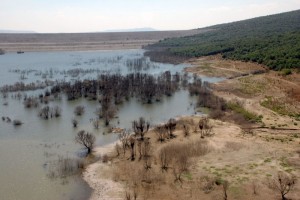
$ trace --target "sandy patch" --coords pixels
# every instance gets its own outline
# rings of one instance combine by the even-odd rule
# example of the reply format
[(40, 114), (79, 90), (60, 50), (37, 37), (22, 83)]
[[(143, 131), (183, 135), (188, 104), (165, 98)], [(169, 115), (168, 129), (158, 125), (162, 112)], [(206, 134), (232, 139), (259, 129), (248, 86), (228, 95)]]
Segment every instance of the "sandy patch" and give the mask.
[[(122, 197), (124, 189), (123, 185), (112, 180), (110, 169), (111, 167), (111, 163), (104, 163), (101, 161), (99, 161), (89, 165), (86, 169), (83, 174), (83, 178), (89, 185), (93, 190), (93, 192), (90, 198), (90, 200), (118, 200), (123, 199)], [(94, 149), (94, 154), (98, 156), (102, 156), (106, 154), (108, 154), (112, 152), (115, 144), (111, 144), (103, 147), (98, 147)]]

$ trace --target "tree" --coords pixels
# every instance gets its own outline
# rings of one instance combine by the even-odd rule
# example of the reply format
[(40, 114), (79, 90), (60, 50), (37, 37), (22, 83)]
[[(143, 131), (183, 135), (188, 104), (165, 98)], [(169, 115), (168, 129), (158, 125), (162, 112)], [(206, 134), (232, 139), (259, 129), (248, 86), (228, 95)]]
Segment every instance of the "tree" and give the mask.
[(146, 138), (143, 140), (139, 140), (137, 141), (137, 145), (138, 151), (140, 156), (139, 159), (146, 158), (148, 158), (150, 155), (151, 147), (150, 142), (150, 138)]
[(203, 118), (199, 120), (199, 124), (198, 125), (200, 129), (201, 137), (202, 138), (206, 137), (204, 136), (208, 136), (210, 135), (212, 130), (212, 126), (209, 123), (209, 119), (207, 118)]
[(174, 162), (173, 170), (173, 174), (175, 178), (175, 182), (177, 181), (182, 182), (181, 178), (182, 174), (188, 170), (188, 157), (186, 153), (187, 152), (181, 152), (181, 155), (178, 155)]
[(137, 120), (133, 121), (132, 126), (135, 133), (135, 135), (140, 136), (140, 138), (139, 139), (143, 141), (144, 139), (144, 135), (148, 132), (150, 125), (151, 124), (142, 117), (140, 117), (139, 120)]
[(83, 130), (82, 130), (78, 132), (75, 138), (75, 141), (80, 144), (87, 148), (88, 152), (86, 153), (90, 154), (93, 148), (93, 146), (95, 142), (96, 139), (94, 135), (90, 133), (86, 132)]
[(158, 142), (159, 141), (162, 143), (165, 139), (166, 131), (167, 131), (165, 127), (163, 126), (156, 126), (154, 130), (158, 138)]
[(111, 120), (112, 119), (113, 119), (116, 113), (116, 109), (114, 105), (112, 103), (112, 98), (111, 94), (107, 93), (102, 96), (100, 102), (101, 104), (101, 108), (96, 111), (97, 115), (98, 113), (99, 118), (103, 118), (105, 122), (105, 125), (108, 126)]
[(130, 135), (128, 131), (126, 130), (123, 131), (123, 132), (119, 134), (119, 140), (121, 141), (123, 152), (124, 157), (125, 155), (127, 147), (128, 149), (130, 145), (129, 146), (129, 141)]
[(99, 129), (100, 125), (100, 120), (97, 118), (89, 120), (91, 121), (93, 126), (95, 129)]
[(72, 119), (72, 123), (74, 128), (76, 128), (78, 124), (78, 121), (76, 119)]
[(80, 105), (78, 106), (76, 106), (74, 110), (74, 114), (78, 116), (80, 116), (84, 113), (85, 109), (85, 107)]
[(50, 109), (50, 107), (48, 106), (46, 106), (42, 108), (39, 112), (39, 116), (43, 118), (44, 119), (49, 119), (49, 115), (51, 114)]
[(59, 106), (55, 106), (53, 109), (54, 115), (56, 117), (60, 117), (61, 115), (62, 110), (61, 109)]
[(169, 136), (168, 136), (170, 139), (175, 137), (175, 134), (174, 136), (173, 132), (176, 128), (176, 125), (177, 123), (175, 119), (171, 118), (165, 125), (165, 127), (167, 131)]
[(135, 159), (135, 146), (136, 138), (135, 140), (134, 136), (131, 135), (129, 139), (130, 146), (131, 150), (131, 161), (134, 161)]
[(190, 127), (189, 126), (184, 124), (183, 127), (183, 132), (185, 137), (189, 136), (190, 134)]
[(165, 148), (161, 149), (161, 150), (159, 154), (159, 158), (161, 166), (162, 171), (167, 171), (169, 167), (168, 167), (169, 165), (170, 159), (166, 148)]
[(229, 182), (226, 180), (224, 180), (222, 184), (222, 187), (224, 195), (224, 200), (227, 200), (228, 199), (228, 195), (227, 192), (229, 188)]
[(284, 196), (287, 194), (293, 189), (296, 182), (296, 181), (295, 177), (291, 177), (285, 173), (283, 172), (278, 172), (277, 177), (272, 180), (270, 184), (270, 188), (276, 191), (280, 192), (282, 200), (286, 200), (287, 198)]

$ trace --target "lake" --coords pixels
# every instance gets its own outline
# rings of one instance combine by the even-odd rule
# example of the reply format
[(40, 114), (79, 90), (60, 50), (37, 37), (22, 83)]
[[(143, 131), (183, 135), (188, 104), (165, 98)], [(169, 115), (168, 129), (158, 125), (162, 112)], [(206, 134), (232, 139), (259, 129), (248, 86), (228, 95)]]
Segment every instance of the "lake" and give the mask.
[[(62, 117), (45, 120), (38, 117), (39, 108), (24, 108), (23, 99), (25, 95), (37, 95), (46, 89), (39, 90), (16, 93), (12, 92), (0, 97), (0, 116), (21, 120), (24, 124), (16, 127), (5, 121), (0, 120), (0, 199), (10, 200), (15, 199), (47, 200), (56, 199), (66, 200), (71, 199), (86, 199), (90, 194), (90, 188), (78, 175), (65, 178), (50, 179), (48, 165), (62, 157), (67, 158), (77, 158), (83, 151), (81, 146), (75, 143), (74, 139), (77, 132), (81, 130), (85, 130), (95, 134), (97, 139), (96, 144), (101, 145), (109, 144), (117, 140), (118, 134), (109, 133), (103, 122), (98, 130), (94, 129), (90, 120), (96, 117), (95, 110), (100, 104), (96, 101), (90, 101), (83, 98), (70, 102), (63, 94), (60, 99), (48, 102), (50, 106), (59, 105), (62, 109)], [(121, 51), (98, 51), (76, 52), (33, 52), (21, 54), (10, 53), (0, 56), (0, 86), (9, 85), (17, 82), (42, 84), (46, 81), (55, 81), (59, 80), (70, 81), (89, 79), (95, 79), (99, 75), (105, 73), (112, 74), (116, 73), (124, 75), (136, 72), (146, 73), (157, 75), (165, 71), (169, 71), (173, 74), (180, 72), (188, 65), (183, 64), (178, 65), (155, 63), (143, 56), (144, 50), (123, 50)], [(142, 116), (150, 121), (152, 125), (165, 122), (172, 117), (195, 114), (195, 99), (189, 96), (188, 90), (178, 90), (170, 97), (165, 97), (159, 102), (151, 104), (144, 104), (136, 98), (132, 98), (118, 106), (117, 117), (111, 121), (111, 126), (131, 129), (131, 122)], [(79, 105), (85, 106), (85, 112), (83, 116), (74, 116), (74, 108)], [(210, 82), (216, 82), (224, 79), (203, 77), (202, 80)], [(71, 121), (75, 117), (79, 123), (78, 128), (73, 128)]]

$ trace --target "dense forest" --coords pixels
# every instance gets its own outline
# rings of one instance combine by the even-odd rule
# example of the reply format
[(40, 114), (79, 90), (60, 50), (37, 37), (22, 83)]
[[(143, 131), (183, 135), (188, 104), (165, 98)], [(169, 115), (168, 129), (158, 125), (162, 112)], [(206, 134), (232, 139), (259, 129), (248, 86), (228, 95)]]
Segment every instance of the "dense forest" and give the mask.
[(266, 65), (272, 69), (276, 70), (280, 70), (284, 68), (300, 68), (300, 10), (290, 12), (251, 19), (208, 27), (204, 29), (211, 30), (203, 33), (191, 36), (176, 38), (169, 38), (147, 47), (150, 51), (145, 54), (150, 55), (161, 55), (157, 58), (176, 57), (175, 62), (180, 58), (184, 59), (188, 58), (220, 54), (225, 58), (236, 60), (249, 61), (255, 62)]

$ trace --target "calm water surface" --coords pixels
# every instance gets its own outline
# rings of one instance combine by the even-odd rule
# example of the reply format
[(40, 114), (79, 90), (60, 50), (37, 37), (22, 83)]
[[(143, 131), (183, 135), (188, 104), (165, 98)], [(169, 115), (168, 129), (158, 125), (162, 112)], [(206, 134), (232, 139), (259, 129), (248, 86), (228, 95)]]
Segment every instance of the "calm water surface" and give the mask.
[[(7, 116), (13, 119), (20, 119), (24, 124), (19, 127), (15, 127), (10, 123), (0, 121), (0, 199), (13, 200), (13, 199), (48, 200), (87, 199), (90, 193), (89, 187), (81, 178), (76, 176), (65, 179), (48, 179), (47, 174), (47, 164), (61, 156), (75, 159), (82, 150), (80, 145), (75, 144), (74, 139), (77, 132), (83, 129), (94, 133), (97, 137), (97, 145), (105, 145), (117, 140), (117, 134), (102, 134), (108, 132), (102, 125), (99, 130), (95, 130), (90, 122), (90, 118), (96, 118), (95, 111), (99, 103), (82, 99), (70, 102), (63, 96), (61, 100), (51, 101), (49, 105), (59, 105), (62, 109), (62, 117), (53, 119), (45, 120), (38, 118), (38, 109), (25, 109), (22, 101), (11, 97), (13, 93), (9, 93), (8, 98), (0, 97), (0, 117)], [(137, 71), (145, 73), (157, 74), (169, 70), (173, 73), (181, 72), (186, 65), (175, 65), (150, 62), (148, 58), (143, 58), (143, 50), (127, 50), (125, 51), (104, 51), (82, 52), (52, 52), (16, 54), (10, 53), (0, 57), (0, 86), (17, 82), (29, 83), (38, 81), (53, 80), (91, 79), (102, 73), (118, 73), (123, 74), (132, 73)], [(133, 120), (143, 116), (153, 124), (164, 122), (173, 117), (195, 113), (194, 108), (195, 100), (190, 97), (187, 91), (180, 90), (171, 97), (165, 97), (161, 102), (148, 105), (143, 104), (136, 99), (132, 99), (118, 106), (118, 117), (111, 122), (112, 126), (130, 128)], [(85, 115), (76, 118), (79, 122), (78, 128), (74, 129), (70, 121), (74, 117), (73, 110), (78, 105), (85, 105)], [(86, 70), (74, 75), (67, 70), (81, 69)], [(202, 78), (207, 81), (214, 82), (221, 80), (217, 78)], [(39, 92), (27, 92), (27, 94), (36, 94)], [(9, 105), (4, 105), (7, 101)]]

